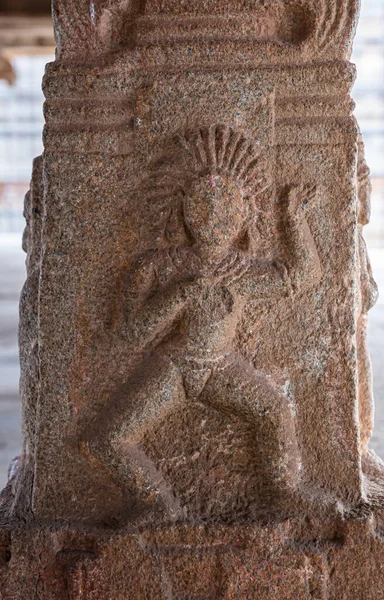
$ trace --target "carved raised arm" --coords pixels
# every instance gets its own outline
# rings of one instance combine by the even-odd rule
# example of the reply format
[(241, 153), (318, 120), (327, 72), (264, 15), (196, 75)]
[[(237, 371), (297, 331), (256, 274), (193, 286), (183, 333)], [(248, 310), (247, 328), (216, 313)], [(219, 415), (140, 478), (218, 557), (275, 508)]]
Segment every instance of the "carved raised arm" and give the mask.
[(171, 284), (167, 288), (163, 289), (145, 302), (145, 308), (141, 305), (135, 310), (127, 311), (123, 329), (124, 336), (129, 344), (133, 346), (136, 351), (141, 351), (150, 344), (157, 338), (161, 339), (173, 324), (177, 318), (185, 308), (190, 300), (193, 281), (182, 281), (182, 282)]
[(313, 202), (316, 192), (314, 187), (305, 187), (301, 186), (290, 190), (288, 194), (288, 203), (284, 220), (285, 228), (285, 241), (287, 258), (273, 261), (256, 261), (250, 264), (240, 260), (237, 272), (228, 277), (228, 284), (232, 282), (237, 292), (244, 296), (256, 298), (266, 298), (277, 297), (302, 291), (309, 287), (320, 279), (322, 274), (321, 266), (316, 246), (305, 215), (306, 210)]
[(302, 291), (320, 280), (322, 273), (320, 261), (316, 246), (305, 215), (308, 208), (313, 204), (316, 194), (316, 188), (312, 186), (298, 186), (290, 189), (288, 196), (288, 203), (286, 217), (286, 239), (288, 254), (287, 269), (292, 290), (294, 293)]

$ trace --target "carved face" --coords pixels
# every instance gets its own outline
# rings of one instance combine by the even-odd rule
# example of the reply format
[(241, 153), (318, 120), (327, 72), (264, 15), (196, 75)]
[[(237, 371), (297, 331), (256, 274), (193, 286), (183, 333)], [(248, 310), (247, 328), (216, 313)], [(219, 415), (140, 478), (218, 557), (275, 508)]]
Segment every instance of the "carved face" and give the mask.
[(228, 246), (236, 237), (240, 231), (245, 218), (245, 206), (241, 189), (236, 182), (217, 175), (207, 175), (196, 179), (184, 201), (184, 219), (197, 244), (210, 246), (215, 248)]

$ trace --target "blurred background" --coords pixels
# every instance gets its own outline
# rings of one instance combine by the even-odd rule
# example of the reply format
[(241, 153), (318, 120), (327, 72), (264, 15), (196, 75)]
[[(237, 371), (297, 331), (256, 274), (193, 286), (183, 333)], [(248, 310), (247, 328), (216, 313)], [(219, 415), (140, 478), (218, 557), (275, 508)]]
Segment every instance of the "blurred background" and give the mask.
[[(19, 453), (21, 444), (21, 409), (18, 388), (19, 371), (17, 337), (19, 294), (25, 278), (25, 256), (21, 249), (21, 237), (24, 226), (23, 211), (23, 198), (29, 187), (32, 159), (42, 153), (43, 103), (41, 84), (45, 64), (54, 59), (54, 42), (50, 14), (50, 0), (1, 0), (0, 15), (0, 489), (5, 485), (9, 463)], [(362, 9), (352, 60), (358, 67), (358, 77), (353, 94), (356, 104), (356, 114), (364, 136), (367, 160), (372, 172), (373, 187), (371, 224), (364, 229), (375, 274), (381, 291), (381, 298), (370, 314), (369, 337), (374, 373), (374, 387), (376, 403), (376, 422), (372, 443), (373, 448), (384, 458), (384, 155), (384, 0), (362, 0)]]

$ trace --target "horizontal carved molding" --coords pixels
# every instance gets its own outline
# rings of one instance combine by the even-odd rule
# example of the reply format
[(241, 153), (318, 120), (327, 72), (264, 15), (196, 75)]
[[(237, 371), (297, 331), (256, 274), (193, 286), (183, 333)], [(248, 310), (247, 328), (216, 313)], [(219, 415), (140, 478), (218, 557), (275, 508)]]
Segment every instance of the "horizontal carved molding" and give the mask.
[(43, 136), (45, 149), (52, 153), (70, 153), (89, 154), (100, 153), (104, 155), (114, 155), (131, 154), (134, 150), (132, 139), (132, 132), (127, 132), (121, 131), (121, 127), (111, 128), (107, 130), (102, 128), (98, 131), (93, 131), (88, 128), (81, 131), (67, 131), (46, 127)]
[(352, 143), (355, 138), (356, 140), (357, 130), (354, 117), (325, 118), (298, 118), (293, 119), (280, 120), (276, 122), (275, 133), (275, 145), (333, 145), (345, 142), (346, 137), (352, 137)]
[[(58, 153), (63, 154), (77, 153), (82, 154), (121, 155), (133, 155), (135, 151), (135, 138), (133, 130), (128, 127), (124, 130), (124, 126), (96, 127), (91, 127), (84, 125), (81, 130), (65, 130), (64, 126), (58, 127), (46, 126), (44, 134), (45, 151), (52, 154)], [(351, 117), (317, 117), (303, 117), (287, 119), (277, 119), (275, 123), (275, 133), (274, 146), (289, 145), (316, 145), (320, 146), (340, 144), (344, 142), (346, 137), (351, 137), (354, 141), (357, 133), (355, 119)]]
[(221, 15), (166, 16), (157, 14), (136, 19), (136, 42), (140, 45), (147, 45), (155, 43), (163, 43), (187, 41), (192, 43), (202, 38), (205, 43), (210, 40), (249, 40), (270, 41), (298, 45), (311, 35), (311, 22), (310, 15), (305, 12), (298, 12), (291, 14), (286, 10), (274, 9), (274, 18), (263, 8), (248, 13)]
[(115, 99), (100, 101), (94, 100), (90, 101), (72, 100), (51, 100), (46, 102), (44, 106), (44, 115), (47, 124), (58, 128), (62, 127), (66, 130), (90, 124), (95, 128), (102, 130), (107, 128), (111, 129), (121, 127), (127, 130), (133, 128), (134, 106), (134, 98), (123, 97), (120, 99)]
[[(153, 45), (159, 50), (165, 46), (181, 46), (173, 56), (173, 61), (180, 62), (185, 54), (184, 43), (195, 47), (224, 42), (226, 60), (236, 61), (236, 54), (247, 52), (244, 43), (249, 44), (251, 53), (257, 48), (256, 41), (264, 48), (261, 57), (272, 53), (275, 45), (279, 50), (278, 55), (290, 59), (291, 54), (298, 61), (310, 56), (346, 59), (349, 54), (351, 39), (358, 11), (358, 0), (274, 0), (248, 3), (231, 1), (201, 2), (125, 2), (117, 3), (110, 0), (90, 4), (88, 0), (53, 0), (54, 22), (60, 60), (74, 62), (99, 61), (101, 57), (124, 52), (128, 54)], [(218, 56), (213, 55), (212, 60), (219, 60)]]
[(355, 108), (355, 102), (348, 96), (342, 99), (338, 96), (277, 96), (275, 111), (277, 121), (284, 120), (295, 119), (299, 114), (301, 118), (306, 117), (312, 118), (321, 117), (326, 118), (350, 116)]
[[(109, 104), (104, 103), (73, 101), (69, 100), (53, 101), (46, 101), (44, 109), (44, 113), (47, 125), (53, 130), (62, 130), (66, 134), (78, 131), (88, 131), (93, 133), (107, 131), (119, 130), (123, 134), (134, 130), (135, 124), (135, 108), (133, 99), (129, 101), (123, 98), (119, 101), (113, 101)], [(275, 106), (275, 118), (277, 123), (288, 123), (293, 120), (297, 120), (300, 114), (299, 120), (308, 119), (330, 119), (350, 116), (354, 108), (354, 102), (349, 96), (342, 100), (337, 96), (277, 96)]]
[[(261, 88), (267, 86), (275, 88), (277, 96), (292, 96), (296, 95), (307, 96), (318, 96), (349, 95), (355, 79), (355, 66), (340, 60), (330, 63), (310, 63), (303, 65), (271, 65), (260, 67), (239, 63), (235, 65), (222, 64), (214, 68), (199, 69), (200, 74), (211, 74), (216, 78), (218, 73), (228, 75), (232, 73), (243, 73), (257, 76)], [(110, 103), (119, 102), (133, 94), (133, 90), (137, 89), (144, 85), (150, 85), (152, 75), (141, 71), (136, 64), (121, 65), (117, 68), (113, 67), (94, 69), (84, 66), (68, 66), (63, 64), (51, 63), (47, 65), (44, 81), (44, 92), (47, 99), (62, 100), (60, 99), (82, 100), (85, 104), (88, 98), (93, 99), (97, 96), (98, 100)], [(197, 77), (197, 72), (172, 69), (163, 73), (164, 80), (168, 78), (182, 77), (193, 78)], [(126, 89), (126, 96), (122, 93)]]
[[(124, 65), (94, 68), (53, 63), (48, 66), (44, 86), (46, 96), (45, 113), (47, 124), (45, 140), (47, 151), (113, 154), (129, 154), (134, 151), (134, 130), (140, 127), (141, 112), (147, 106), (147, 102), (157, 91), (150, 91), (153, 85), (158, 86), (158, 75), (143, 74)], [(348, 130), (354, 105), (349, 95), (355, 76), (354, 66), (343, 61), (330, 63), (320, 63), (295, 66), (270, 66), (262, 68), (248, 69), (241, 65), (236, 68), (207, 70), (199, 74), (192, 72), (162, 73), (161, 93), (176, 98), (179, 87), (189, 82), (195, 84), (198, 77), (202, 77), (206, 86), (211, 79), (211, 85), (221, 89), (224, 81), (230, 86), (231, 77), (237, 86), (253, 89), (257, 97), (257, 91), (274, 90), (274, 115), (276, 130), (275, 144), (323, 144), (336, 143), (343, 134), (343, 129)], [(252, 101), (247, 114), (246, 120), (252, 116)], [(146, 114), (145, 118), (149, 125), (152, 117)]]

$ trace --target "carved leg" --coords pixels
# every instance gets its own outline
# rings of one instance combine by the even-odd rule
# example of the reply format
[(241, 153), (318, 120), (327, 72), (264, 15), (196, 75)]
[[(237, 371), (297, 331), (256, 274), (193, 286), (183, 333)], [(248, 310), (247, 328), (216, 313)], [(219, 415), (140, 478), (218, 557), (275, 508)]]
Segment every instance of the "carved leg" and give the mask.
[[(140, 478), (152, 480), (159, 491), (158, 499), (168, 505), (173, 504), (173, 497), (156, 466), (140, 447), (140, 442), (148, 427), (165, 416), (174, 405), (185, 399), (185, 395), (181, 375), (176, 366), (166, 354), (153, 354), (147, 358), (113, 396), (108, 404), (97, 417), (87, 433), (85, 443), (89, 450), (90, 461), (97, 461), (102, 469), (108, 472), (118, 486), (125, 490), (127, 498), (127, 509), (131, 511), (141, 510), (148, 506), (147, 498), (143, 496), (143, 483)], [(153, 491), (148, 485), (146, 495), (150, 496)]]
[(262, 482), (262, 488), (265, 492), (266, 497), (270, 497), (272, 492), (278, 496), (279, 489), (284, 489), (288, 486), (294, 486), (298, 480), (299, 462), (299, 456), (295, 432), (293, 411), (286, 396), (282, 392), (265, 374), (258, 372), (241, 358), (237, 359), (224, 369), (216, 369), (199, 398), (199, 401), (217, 410), (242, 419), (251, 424), (254, 431), (254, 438), (256, 449), (256, 455)]

